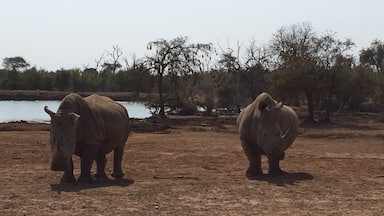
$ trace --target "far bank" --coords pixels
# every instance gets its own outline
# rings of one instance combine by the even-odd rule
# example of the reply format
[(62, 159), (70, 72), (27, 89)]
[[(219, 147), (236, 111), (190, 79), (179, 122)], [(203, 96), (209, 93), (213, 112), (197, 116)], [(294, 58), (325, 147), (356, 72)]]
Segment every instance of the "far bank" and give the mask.
[[(58, 91), (36, 90), (0, 90), (0, 100), (61, 100), (65, 96), (72, 92), (62, 91)], [(142, 102), (149, 101), (153, 94), (149, 93), (144, 93), (122, 92), (75, 92), (84, 97), (95, 93), (101, 95), (109, 97), (114, 100), (121, 101), (133, 101)]]

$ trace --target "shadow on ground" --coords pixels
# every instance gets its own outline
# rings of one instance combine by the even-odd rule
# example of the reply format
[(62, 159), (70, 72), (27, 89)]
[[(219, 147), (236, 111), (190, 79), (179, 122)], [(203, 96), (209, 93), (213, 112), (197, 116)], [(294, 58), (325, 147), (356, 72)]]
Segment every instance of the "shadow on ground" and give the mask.
[(118, 180), (103, 180), (102, 182), (86, 183), (67, 183), (51, 184), (51, 190), (59, 193), (64, 192), (77, 192), (88, 189), (115, 186), (126, 187), (134, 183), (134, 180), (130, 179), (122, 179)]
[(263, 181), (279, 186), (294, 185), (296, 182), (301, 181), (309, 180), (313, 180), (314, 177), (311, 174), (302, 172), (296, 172), (294, 173), (285, 173), (284, 175), (278, 176), (272, 176), (265, 174), (251, 178), (250, 180), (254, 180)]

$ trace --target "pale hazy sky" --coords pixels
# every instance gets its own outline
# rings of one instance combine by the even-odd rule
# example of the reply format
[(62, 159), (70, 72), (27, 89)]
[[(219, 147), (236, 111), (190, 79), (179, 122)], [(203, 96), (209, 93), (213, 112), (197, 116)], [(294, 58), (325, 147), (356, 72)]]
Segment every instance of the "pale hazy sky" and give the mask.
[(258, 45), (262, 45), (271, 40), (273, 34), (282, 27), (309, 22), (316, 33), (320, 34), (326, 31), (336, 32), (336, 37), (343, 40), (349, 38), (356, 43), (356, 55), (361, 48), (367, 48), (374, 39), (384, 40), (384, 0), (378, 0), (107, 0), (0, 0), (0, 60), (6, 57), (23, 56), (32, 66), (54, 71), (61, 68), (83, 68), (87, 66), (94, 67), (96, 60), (106, 51), (112, 51), (112, 46), (117, 45), (122, 49), (124, 55), (130, 60), (133, 53), (139, 58), (149, 53), (146, 49), (148, 42), (159, 39), (169, 40), (179, 36), (187, 36), (190, 43), (212, 43), (226, 48), (228, 43), (234, 48), (237, 41), (247, 46), (251, 40), (255, 40)]

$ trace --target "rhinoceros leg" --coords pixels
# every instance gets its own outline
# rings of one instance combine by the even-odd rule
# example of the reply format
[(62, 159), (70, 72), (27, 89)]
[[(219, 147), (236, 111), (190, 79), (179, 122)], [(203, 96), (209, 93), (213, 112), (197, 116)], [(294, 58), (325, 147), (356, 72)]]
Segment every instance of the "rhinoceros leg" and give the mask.
[(103, 154), (102, 154), (98, 156), (96, 160), (97, 168), (97, 172), (95, 176), (98, 179), (107, 179), (107, 175), (105, 173), (105, 168), (107, 160), (106, 161), (106, 156)]
[(88, 148), (84, 148), (84, 153), (81, 158), (81, 171), (79, 179), (78, 177), (78, 182), (81, 183), (92, 183), (93, 181), (93, 179), (91, 175), (91, 170), (93, 162), (94, 161), (96, 157), (96, 153), (97, 149), (90, 145), (89, 144)]
[(61, 183), (75, 183), (76, 181), (76, 180), (73, 174), (73, 162), (71, 157), (70, 162), (70, 166), (68, 166), (68, 168), (64, 171), (64, 175), (61, 177), (60, 182)]
[(82, 158), (81, 161), (81, 173), (78, 179), (78, 182), (81, 183), (92, 183), (93, 181), (93, 179), (91, 175), (91, 171), (92, 163), (94, 161), (87, 160)]
[(260, 150), (255, 143), (249, 142), (248, 142), (245, 140), (241, 140), (242, 145), (244, 152), (245, 153), (247, 157), (249, 162), (249, 166), (246, 172), (246, 176), (249, 178), (251, 178), (263, 174), (261, 166), (261, 154)]
[(122, 171), (121, 163), (122, 161), (123, 156), (124, 146), (121, 146), (115, 149), (114, 150), (114, 159), (113, 170), (112, 177), (117, 178), (122, 178), (124, 175)]
[(268, 159), (269, 168), (268, 170), (268, 174), (274, 176), (282, 175), (286, 173), (282, 169), (281, 171), (280, 164), (279, 166), (280, 161), (279, 159), (269, 158)]

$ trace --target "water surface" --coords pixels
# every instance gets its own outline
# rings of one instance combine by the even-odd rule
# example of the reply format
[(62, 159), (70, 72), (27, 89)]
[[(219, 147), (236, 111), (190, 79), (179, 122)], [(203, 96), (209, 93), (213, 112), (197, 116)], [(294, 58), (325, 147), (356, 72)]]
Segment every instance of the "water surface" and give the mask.
[[(10, 101), (6, 100), (4, 101), (0, 101), (0, 122), (22, 121), (35, 122), (48, 122), (50, 119), (49, 115), (44, 111), (44, 106), (48, 106), (52, 111), (56, 111), (59, 107), (60, 101)], [(126, 107), (131, 118), (145, 118), (151, 116), (150, 110), (142, 103), (134, 102), (119, 101), (122, 105)]]

